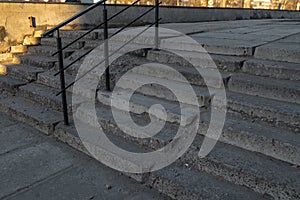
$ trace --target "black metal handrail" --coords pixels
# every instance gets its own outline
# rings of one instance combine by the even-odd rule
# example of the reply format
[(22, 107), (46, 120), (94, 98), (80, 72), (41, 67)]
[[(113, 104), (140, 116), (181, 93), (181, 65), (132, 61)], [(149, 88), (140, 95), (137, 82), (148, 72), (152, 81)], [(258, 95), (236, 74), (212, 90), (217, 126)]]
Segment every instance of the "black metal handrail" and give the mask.
[[(93, 31), (99, 28), (104, 25), (105, 21), (103, 21), (103, 22), (87, 31), (87, 32), (83, 34), (68, 44), (63, 47), (62, 50), (64, 50), (72, 45), (76, 42), (83, 38), (87, 35), (91, 33)], [(107, 21), (109, 21), (116, 17), (120, 14), (122, 13), (139, 2), (142, 0), (137, 0), (128, 6), (124, 8), (107, 19)], [(53, 52), (52, 56), (56, 55), (58, 52), (58, 51), (54, 53)]]
[[(102, 60), (90, 69), (84, 73), (84, 74), (79, 77), (77, 77), (76, 81), (71, 82), (70, 84), (65, 87), (66, 88), (55, 95), (57, 96), (63, 93), (63, 91), (65, 91), (76, 83), (76, 82), (80, 80), (93, 70), (98, 66), (104, 62), (106, 60), (104, 59)], [(118, 52), (124, 47), (128, 44), (133, 41), (143, 33), (147, 30), (154, 25), (155, 25), (155, 21), (154, 23), (152, 23), (146, 28), (138, 34), (132, 38), (120, 47), (114, 51), (110, 54), (109, 53), (109, 57), (110, 57), (117, 53)], [(158, 21), (162, 20), (160, 19), (162, 18), (158, 19)]]
[[(108, 37), (108, 39), (116, 35), (121, 32), (125, 29), (129, 27), (141, 18), (150, 12), (154, 9), (155, 9), (155, 6), (154, 6), (148, 10), (137, 17), (129, 23), (118, 30), (114, 33)], [(55, 76), (59, 75), (62, 71), (67, 69), (80, 60), (90, 53), (93, 49), (89, 50), (79, 57), (77, 58), (66, 66), (61, 70), (60, 70), (53, 75)], [(138, 3), (141, 0), (137, 0)], [(161, 3), (162, 2), (158, 3), (161, 4)], [(109, 21), (109, 20), (110, 19), (106, 20)], [(67, 44), (66, 46), (68, 46)], [(104, 22), (103, 23), (104, 25)]]
[(45, 37), (53, 33), (59, 29), (73, 21), (78, 18), (90, 11), (97, 7), (106, 2), (106, 0), (102, 0), (98, 2), (93, 4), (85, 9), (81, 11), (64, 21), (60, 23), (54, 27), (44, 32), (44, 33), (40, 36)]
[[(155, 48), (158, 48), (158, 27), (160, 19), (159, 18), (159, 5), (162, 3), (158, 1), (160, 0), (155, 0), (155, 5), (137, 17), (129, 23), (118, 30), (110, 36), (108, 36), (108, 22), (131, 7), (132, 7), (142, 0), (137, 0), (132, 3), (108, 18), (107, 13), (106, 5), (105, 4), (106, 0), (102, 0), (90, 6), (52, 28), (46, 31), (42, 34), (42, 38), (50, 35), (56, 31), (57, 33), (57, 51), (53, 55), (53, 56), (57, 54), (58, 58), (59, 70), (55, 75), (60, 75), (61, 91), (56, 95), (62, 95), (62, 105), (65, 125), (69, 125), (68, 114), (68, 110), (66, 94), (66, 90), (72, 86), (77, 81), (84, 77), (88, 72), (94, 69), (97, 65), (81, 76), (66, 87), (64, 71), (90, 53), (93, 49), (88, 50), (88, 51), (64, 67), (63, 50), (69, 47), (73, 44), (81, 39), (93, 31), (103, 26), (104, 34), (103, 42), (104, 44), (104, 58), (99, 64), (105, 62), (106, 70), (106, 89), (110, 91), (110, 82), (109, 61), (109, 57), (113, 55), (145, 31), (154, 25), (156, 26), (155, 33)], [(63, 47), (60, 35), (59, 29), (71, 22), (102, 4), (104, 5), (103, 12), (103, 22), (89, 30), (80, 36)], [(125, 44), (119, 48), (109, 55), (108, 54), (108, 39), (116, 35), (125, 29), (129, 27), (154, 9), (155, 9), (155, 22), (151, 24), (142, 32), (137, 35)]]

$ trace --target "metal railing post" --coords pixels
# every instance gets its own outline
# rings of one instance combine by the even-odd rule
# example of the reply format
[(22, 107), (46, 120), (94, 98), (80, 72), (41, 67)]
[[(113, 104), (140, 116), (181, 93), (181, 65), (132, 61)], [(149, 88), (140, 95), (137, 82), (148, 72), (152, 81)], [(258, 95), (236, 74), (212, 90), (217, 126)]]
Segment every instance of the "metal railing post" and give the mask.
[(104, 62), (106, 69), (105, 73), (106, 79), (106, 90), (109, 91), (110, 91), (110, 77), (109, 64), (109, 60), (108, 37), (108, 26), (107, 15), (107, 11), (106, 6), (104, 1), (103, 7), (104, 6), (103, 12), (104, 28), (104, 56), (105, 62)]
[(63, 110), (64, 122), (65, 125), (69, 125), (68, 114), (67, 100), (66, 96), (65, 83), (65, 79), (64, 72), (63, 55), (62, 44), (61, 39), (59, 34), (59, 30), (57, 30), (57, 49), (59, 53), (58, 54), (59, 67), (60, 73), (60, 78), (61, 88), (62, 94), (61, 92), (62, 98), (62, 106)]
[(159, 0), (155, 0), (155, 49), (158, 49), (159, 47), (159, 29), (158, 31), (159, 25), (159, 3), (160, 5)]

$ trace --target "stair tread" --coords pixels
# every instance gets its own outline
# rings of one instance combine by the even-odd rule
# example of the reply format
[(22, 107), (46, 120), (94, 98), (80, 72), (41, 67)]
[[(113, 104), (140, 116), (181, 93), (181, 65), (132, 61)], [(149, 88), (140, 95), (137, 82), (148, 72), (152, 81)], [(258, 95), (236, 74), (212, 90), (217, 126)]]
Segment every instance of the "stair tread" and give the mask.
[(35, 80), (37, 78), (37, 74), (43, 72), (44, 70), (44, 69), (37, 67), (32, 66), (24, 64), (10, 64), (5, 66), (7, 66), (7, 71), (12, 74), (16, 77), (27, 80), (32, 81), (30, 80)]
[(43, 55), (36, 55), (30, 54), (26, 54), (24, 55), (20, 55), (18, 56), (22, 59), (21, 60), (24, 58), (32, 59), (40, 61), (49, 62), (56, 62), (57, 60), (57, 58), (56, 57), (52, 57)]
[(246, 105), (250, 105), (250, 106), (263, 109), (267, 109), (276, 112), (280, 112), (284, 113), (291, 114), (294, 116), (300, 116), (300, 105), (292, 103), (279, 101), (271, 99), (267, 99), (262, 97), (254, 96), (232, 92), (227, 92), (227, 99), (229, 103), (236, 102), (240, 104)]
[(286, 88), (286, 89), (299, 90), (300, 93), (300, 82), (296, 81), (286, 80), (278, 80), (270, 78), (264, 77), (260, 77), (251, 75), (241, 74), (232, 74), (231, 79), (231, 80), (233, 79), (236, 81), (247, 82), (251, 83), (255, 83), (268, 86)]
[[(9, 87), (11, 89), (15, 89), (22, 85), (25, 85), (27, 82), (11, 76), (9, 75), (0, 75), (0, 79), (1, 87)], [(0, 88), (3, 89), (8, 89), (6, 88)]]
[[(223, 140), (227, 143), (231, 144), (253, 151), (261, 152), (265, 154), (288, 162), (300, 164), (299, 156), (300, 156), (299, 151), (294, 149), (300, 149), (300, 145), (298, 142), (300, 139), (300, 134), (290, 131), (277, 128), (265, 122), (261, 122), (258, 120), (253, 120), (239, 117), (228, 113), (226, 119), (224, 128), (226, 136)], [(166, 119), (170, 122), (180, 123), (180, 120), (187, 120), (187, 124), (194, 119), (195, 115), (191, 115), (183, 116), (181, 113), (180, 107), (174, 102), (151, 96), (146, 96), (136, 93), (130, 98), (130, 111), (136, 114), (147, 113), (149, 108), (154, 104), (161, 104), (168, 111), (165, 111), (173, 116)], [(110, 100), (111, 93), (109, 92), (98, 91), (98, 101), (109, 106), (111, 105)], [(201, 118), (204, 122), (208, 123), (210, 119), (210, 114), (204, 110), (199, 110)], [(154, 115), (160, 119), (165, 119), (155, 112)], [(116, 108), (123, 110), (122, 105), (116, 105)], [(254, 141), (256, 141), (255, 146), (250, 143)], [(117, 95), (116, 98), (124, 98)], [(188, 106), (192, 109), (196, 109), (194, 108)], [(268, 148), (264, 149), (267, 145)], [(183, 125), (187, 125), (184, 122)]]
[[(140, 83), (145, 83), (144, 79), (150, 82), (156, 83), (160, 85), (161, 84), (171, 85), (179, 91), (188, 92), (185, 88), (186, 83), (183, 83), (172, 80), (163, 79), (155, 77), (150, 77), (145, 75), (137, 74), (130, 72), (126, 74), (126, 80), (136, 81)], [(210, 96), (206, 88), (204, 87), (198, 86), (194, 86), (193, 89), (194, 89), (196, 94), (201, 94), (206, 96)], [(121, 85), (120, 85), (121, 87), (123, 86)], [(125, 81), (125, 78), (124, 79)]]
[[(300, 140), (300, 135), (287, 130), (284, 130), (273, 127), (269, 124), (257, 121), (253, 121), (250, 119), (243, 119), (238, 117), (228, 113), (225, 124), (225, 128), (236, 131), (240, 132), (241, 134), (246, 133), (253, 135), (262, 136), (270, 139), (270, 140), (274, 139), (284, 143), (290, 144), (298, 148), (300, 147), (300, 144), (296, 141)], [(179, 116), (180, 116), (180, 108), (178, 108), (177, 104), (171, 101), (165, 100), (159, 98), (141, 95), (142, 94), (135, 93), (129, 101), (135, 105), (142, 105), (146, 112), (149, 107), (155, 103), (159, 103), (163, 105), (169, 111)], [(34, 83), (31, 83), (20, 87), (20, 90), (25, 90), (37, 95), (41, 96), (45, 96), (53, 101), (61, 102), (61, 97), (56, 95), (59, 91), (59, 89), (52, 88), (48, 86), (43, 85)], [(112, 95), (110, 92), (98, 91), (98, 95), (101, 95), (100, 98), (108, 98)], [(209, 121), (210, 115), (206, 112), (201, 112), (201, 118), (205, 121)], [(66, 97), (70, 100), (67, 102), (71, 103), (71, 93), (68, 93)], [(130, 111), (140, 115), (143, 112), (134, 112), (134, 110)]]
[[(40, 51), (41, 52), (49, 54), (49, 57), (52, 57), (52, 54), (57, 52), (57, 47), (42, 45), (37, 45), (39, 46), (34, 46), (28, 47), (28, 53), (32, 55), (32, 54), (36, 55), (36, 54), (40, 55)], [(62, 51), (65, 53), (66, 52), (73, 52), (77, 50), (75, 49), (68, 48)]]
[(266, 60), (254, 58), (248, 58), (244, 63), (243, 68), (242, 66), (242, 71), (246, 73), (249, 73), (260, 76), (268, 76), (280, 79), (300, 80), (300, 71), (299, 64), (295, 63), (291, 63), (282, 61), (276, 61)]
[(204, 68), (197, 69), (190, 67), (184, 67), (177, 64), (169, 64), (167, 65), (176, 71), (174, 71), (164, 67), (162, 68), (159, 64), (159, 66), (155, 64), (150, 63), (143, 66), (145, 67), (142, 68), (133, 68), (133, 72), (137, 74), (146, 75), (158, 78), (162, 78), (181, 82), (181, 80), (180, 76), (184, 76), (189, 83), (196, 85), (206, 85), (205, 81), (204, 83), (204, 77), (206, 81), (207, 80), (212, 81), (215, 81), (213, 82), (216, 87), (220, 86), (219, 81), (219, 75), (225, 84), (230, 77), (231, 77), (231, 73), (227, 72), (223, 72), (213, 71), (212, 69), (208, 69)]
[(255, 95), (276, 100), (285, 101), (293, 103), (300, 103), (300, 82), (296, 81), (284, 80), (277, 80), (272, 78), (253, 76), (254, 75), (238, 74), (233, 74), (229, 81), (228, 87), (231, 91), (243, 93), (251, 95)]
[[(283, 184), (291, 188), (300, 189), (300, 179), (296, 178), (300, 176), (300, 172), (297, 168), (293, 168), (291, 164), (274, 159), (264, 155), (253, 152), (248, 151), (243, 149), (219, 142), (210, 154), (203, 160), (199, 159), (200, 164), (205, 161), (204, 166), (207, 158), (211, 162), (219, 163), (219, 165), (226, 164), (223, 166), (230, 166), (230, 168), (237, 170), (246, 174), (250, 173), (255, 177), (260, 177), (267, 180), (267, 182), (272, 183)], [(105, 121), (109, 121), (114, 120), (107, 106), (96, 106), (97, 116)], [(174, 127), (164, 131), (165, 134), (174, 134)], [(197, 145), (202, 145), (202, 139), (198, 139)], [(89, 115), (90, 112), (85, 107), (85, 114)], [(120, 115), (122, 115), (122, 111), (118, 111)], [(237, 173), (235, 178), (240, 177)], [(139, 121), (143, 120), (142, 118), (138, 118)], [(140, 121), (138, 124), (142, 124)], [(160, 137), (166, 137), (165, 135)]]
[(60, 112), (54, 111), (44, 106), (34, 103), (33, 103), (22, 97), (14, 96), (13, 96), (9, 94), (5, 94), (0, 97), (0, 103), (1, 111), (2, 111), (13, 117), (34, 127), (47, 134), (49, 134), (53, 131), (54, 125), (61, 121), (62, 116)]
[[(164, 169), (157, 171), (151, 173), (149, 179), (145, 180), (146, 184), (155, 188), (160, 186), (152, 180), (156, 179), (168, 183), (172, 183), (166, 185), (165, 190), (161, 192), (173, 195), (177, 194), (179, 198), (180, 197), (185, 197), (191, 199), (199, 199), (199, 197), (205, 198), (222, 199), (226, 198), (231, 199), (249, 198), (250, 199), (264, 199), (262, 195), (251, 190), (245, 187), (234, 185), (234, 184), (221, 179), (215, 176), (204, 172), (200, 172), (193, 169), (189, 169), (184, 165), (178, 161)], [(125, 141), (117, 136), (110, 134), (109, 139), (120, 147), (129, 150), (136, 152), (141, 152), (145, 148), (130, 142), (131, 141)], [(58, 129), (65, 131), (68, 136), (73, 138), (73, 140), (79, 137), (75, 128), (72, 123), (71, 126), (67, 127), (61, 124), (58, 127)], [(63, 137), (62, 141), (67, 141), (72, 143), (69, 138)], [(114, 156), (119, 157), (118, 154)], [(75, 144), (76, 146), (79, 144)]]

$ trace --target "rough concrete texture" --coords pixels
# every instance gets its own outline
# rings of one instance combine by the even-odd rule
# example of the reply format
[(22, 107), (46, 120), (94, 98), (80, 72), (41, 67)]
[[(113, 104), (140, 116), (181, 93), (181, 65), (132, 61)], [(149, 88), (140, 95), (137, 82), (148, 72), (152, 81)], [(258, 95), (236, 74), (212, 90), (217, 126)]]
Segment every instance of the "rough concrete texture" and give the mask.
[[(85, 199), (163, 199), (162, 193), (172, 199), (300, 199), (300, 189), (300, 151), (299, 140), (300, 126), (299, 85), (300, 75), (298, 58), (300, 31), (300, 20), (279, 20), (249, 20), (218, 22), (164, 24), (163, 26), (187, 33), (209, 51), (210, 55), (221, 75), (221, 82), (214, 80), (215, 76), (209, 77), (219, 87), (222, 81), (226, 89), (228, 110), (222, 134), (212, 152), (204, 158), (199, 158), (198, 153), (203, 143), (214, 107), (209, 104), (214, 94), (209, 94), (202, 77), (189, 61), (193, 61), (208, 75), (212, 69), (209, 58), (184, 48), (189, 46), (181, 42), (180, 37), (170, 38), (162, 33), (161, 42), (171, 41), (176, 53), (186, 56), (186, 60), (166, 51), (144, 50), (140, 53), (128, 54), (120, 58), (110, 66), (112, 88), (122, 76), (123, 82), (118, 86), (119, 92), (127, 92), (141, 83), (148, 81), (158, 84), (149, 84), (139, 88), (130, 100), (130, 113), (125, 112), (123, 96), (115, 95), (119, 104), (110, 107), (111, 92), (104, 91), (104, 77), (97, 77), (97, 73), (89, 74), (89, 79), (76, 95), (84, 100), (86, 96), (96, 98), (96, 106), (74, 106), (71, 110), (72, 86), (68, 89), (67, 98), (71, 124), (67, 126), (63, 124), (63, 116), (61, 112), (61, 97), (55, 95), (60, 89), (59, 76), (52, 76), (58, 69), (57, 58), (49, 56), (55, 51), (55, 37), (41, 40), (41, 46), (29, 47), (30, 54), (18, 56), (21, 64), (7, 65), (8, 76), (0, 76), (1, 86), (0, 109), (14, 118), (27, 124), (21, 125), (7, 117), (1, 117), (0, 126), (5, 126), (0, 133), (5, 139), (0, 149), (0, 161), (8, 172), (18, 174), (9, 181), (7, 171), (1, 171), (5, 180), (3, 194), (12, 199), (20, 199), (37, 197), (43, 199), (62, 198)], [(90, 156), (90, 154), (84, 146), (72, 121), (72, 112), (76, 111), (81, 123), (85, 125), (86, 130), (93, 131), (97, 122), (101, 125), (109, 139), (123, 149), (133, 152), (145, 152), (157, 150), (171, 142), (179, 127), (183, 127), (193, 121), (192, 113), (182, 113), (175, 95), (158, 83), (170, 84), (185, 100), (186, 106), (193, 107), (192, 97), (186, 89), (182, 78), (170, 69), (149, 64), (154, 62), (164, 64), (179, 72), (189, 81), (197, 95), (200, 105), (200, 125), (193, 144), (181, 158), (171, 165), (161, 170), (144, 174), (124, 174), (144, 184), (137, 186), (135, 181), (126, 178), (98, 164), (94, 161), (68, 148), (66, 144)], [(65, 65), (99, 44), (103, 35), (102, 30), (97, 30), (65, 52)], [(130, 115), (135, 123), (144, 126), (151, 121), (159, 127), (166, 113), (167, 119), (162, 130), (153, 137), (141, 139), (130, 135), (141, 134), (149, 136), (151, 129), (138, 132), (124, 117)], [(83, 60), (65, 71), (66, 84), (73, 82)], [(122, 163), (137, 165), (126, 157), (121, 157), (110, 151), (107, 159), (118, 165)], [(153, 36), (149, 35), (136, 40), (130, 47), (135, 48), (153, 43)], [(61, 31), (65, 44), (85, 32), (81, 31)], [(49, 138), (38, 134), (35, 128), (65, 143), (48, 142)], [(123, 119), (121, 129), (113, 118), (112, 109)], [(18, 168), (26, 164), (32, 170), (27, 174)], [(99, 81), (97, 88), (91, 88), (89, 82)], [(117, 47), (125, 37), (111, 42)], [(133, 68), (148, 62), (147, 68)], [(95, 107), (98, 119), (94, 120), (92, 113)], [(53, 160), (56, 155), (61, 160), (55, 164)], [(19, 161), (18, 154), (29, 159)], [(102, 57), (101, 50), (92, 54)], [(162, 107), (150, 108), (155, 104), (161, 104)], [(216, 121), (212, 126), (218, 127), (220, 122)], [(39, 163), (50, 164), (49, 169)], [(39, 164), (40, 169), (35, 170), (35, 163)], [(9, 169), (10, 161), (16, 163)], [(124, 134), (122, 127), (131, 134)], [(107, 153), (107, 150), (100, 147), (101, 151)], [(151, 192), (146, 186), (153, 188)], [(97, 179), (98, 175), (105, 178)], [(33, 130), (23, 134), (28, 129)]]
[(1, 176), (2, 177), (0, 182), (1, 188), (0, 198), (9, 199), (129, 199), (169, 199), (167, 196), (161, 195), (147, 187), (127, 178), (119, 173), (102, 165), (89, 157), (72, 149), (50, 137), (46, 137), (36, 130), (21, 123), (15, 121), (11, 118), (1, 113), (1, 129), (0, 133), (1, 137), (5, 137), (5, 140), (1, 140), (0, 150)]

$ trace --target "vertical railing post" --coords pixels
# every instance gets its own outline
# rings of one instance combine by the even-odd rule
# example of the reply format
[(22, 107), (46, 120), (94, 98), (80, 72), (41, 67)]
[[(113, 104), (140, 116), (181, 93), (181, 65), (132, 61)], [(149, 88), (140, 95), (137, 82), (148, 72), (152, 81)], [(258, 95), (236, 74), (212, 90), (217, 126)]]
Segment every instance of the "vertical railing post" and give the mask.
[(106, 79), (106, 90), (109, 91), (110, 91), (110, 79), (109, 62), (109, 57), (108, 52), (109, 54), (108, 43), (108, 26), (107, 15), (107, 11), (105, 1), (104, 3), (103, 15), (104, 25), (104, 56), (105, 62), (104, 62), (106, 69), (105, 73)]
[(159, 0), (155, 0), (155, 49), (158, 49), (159, 47), (159, 29), (158, 31), (159, 25)]
[(63, 58), (63, 53), (61, 39), (59, 34), (59, 30), (57, 30), (57, 49), (59, 53), (58, 54), (59, 69), (60, 73), (60, 78), (61, 88), (62, 94), (61, 92), (62, 98), (62, 106), (63, 110), (64, 122), (65, 125), (69, 125), (68, 114), (67, 100), (66, 96), (65, 83), (64, 69)]

